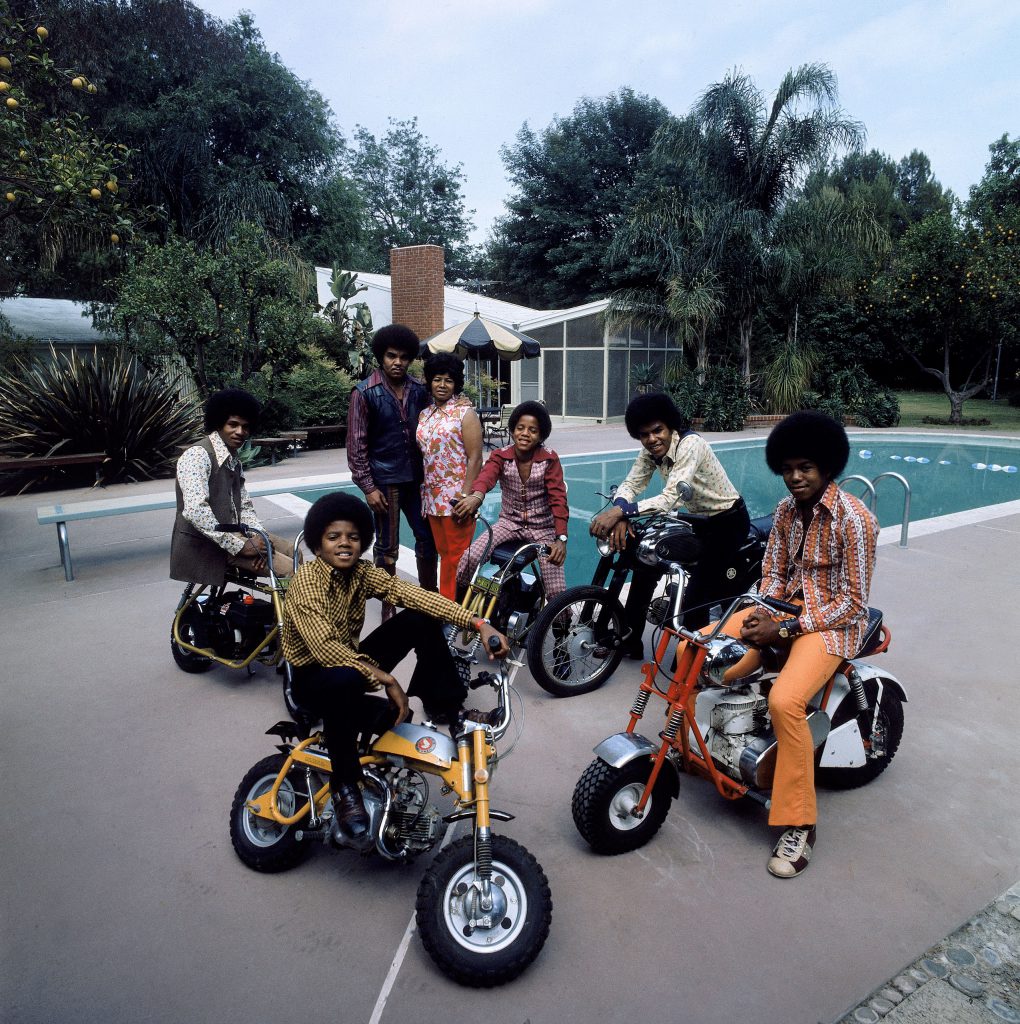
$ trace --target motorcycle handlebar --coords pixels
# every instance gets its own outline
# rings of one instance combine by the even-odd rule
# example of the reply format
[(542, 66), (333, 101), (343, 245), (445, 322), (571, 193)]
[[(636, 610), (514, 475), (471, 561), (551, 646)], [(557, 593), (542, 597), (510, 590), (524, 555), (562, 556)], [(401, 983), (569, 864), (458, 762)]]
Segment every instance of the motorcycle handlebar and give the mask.
[(251, 528), (245, 524), (217, 523), (215, 527), (215, 531), (229, 533), (238, 533), (244, 536), (250, 536)]
[(767, 605), (775, 610), (796, 616), (801, 614), (802, 610), (800, 606), (774, 598), (769, 597), (765, 597), (760, 599)]
[(490, 651), (495, 652), (499, 650), (501, 646), (501, 642), (498, 636), (489, 636), (488, 645)]

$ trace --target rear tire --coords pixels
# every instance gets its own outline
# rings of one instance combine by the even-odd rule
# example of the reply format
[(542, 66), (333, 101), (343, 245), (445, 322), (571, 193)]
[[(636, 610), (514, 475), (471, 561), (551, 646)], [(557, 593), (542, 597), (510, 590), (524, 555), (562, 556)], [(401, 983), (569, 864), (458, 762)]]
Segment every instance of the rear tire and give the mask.
[(490, 927), (469, 925), (473, 915), (466, 903), (472, 897), (475, 872), (475, 838), (470, 834), (452, 843), (435, 858), (419, 885), (416, 904), (416, 922), (426, 950), (443, 973), (459, 983), (474, 987), (488, 987), (503, 984), (516, 978), (534, 961), (546, 941), (551, 923), (552, 903), (548, 880), (534, 856), (520, 844), (504, 836), (492, 836), (492, 888), (496, 921)]
[[(883, 685), (881, 701), (876, 714), (876, 705), (878, 698), (878, 682), (873, 679), (864, 681), (871, 725), (870, 735), (862, 736), (868, 757), (862, 766), (853, 768), (841, 767), (820, 767), (816, 769), (816, 781), (827, 788), (843, 790), (857, 788), (873, 781), (886, 769), (898, 750), (904, 729), (904, 714), (901, 698), (888, 683)], [(837, 709), (832, 722), (833, 729), (855, 717), (856, 705), (852, 694), (848, 694)]]
[[(295, 834), (300, 825), (284, 826), (253, 814), (246, 804), (270, 791), (286, 760), (284, 755), (278, 754), (262, 759), (246, 773), (235, 794), (230, 813), (230, 836), (233, 847), (239, 858), (251, 869), (267, 873), (281, 872), (296, 866), (308, 857), (312, 849), (311, 842), (299, 842)], [(291, 816), (308, 798), (304, 793), (303, 774), (295, 765), (281, 784), (278, 794), (278, 807), (284, 815)]]
[[(207, 671), (212, 665), (212, 659), (187, 650), (174, 639), (173, 621), (171, 627), (170, 643), (172, 656), (179, 668), (188, 673), (201, 673)], [(195, 633), (194, 626), (188, 621), (190, 613), (185, 613), (179, 625), (179, 633), (183, 639), (195, 646)]]
[(579, 695), (596, 690), (610, 677), (620, 663), (623, 653), (620, 641), (625, 630), (623, 607), (601, 587), (586, 585), (568, 589), (548, 602), (536, 619), (529, 633), (526, 650), (529, 667), (537, 683), (550, 694), (559, 697)]
[(594, 760), (583, 773), (574, 790), (571, 808), (576, 828), (595, 853), (615, 855), (634, 850), (646, 844), (657, 832), (665, 819), (673, 798), (666, 774), (669, 769), (664, 765), (641, 818), (635, 818), (628, 813), (638, 802), (651, 773), (652, 761), (642, 756), (619, 768), (612, 767), (600, 759)]

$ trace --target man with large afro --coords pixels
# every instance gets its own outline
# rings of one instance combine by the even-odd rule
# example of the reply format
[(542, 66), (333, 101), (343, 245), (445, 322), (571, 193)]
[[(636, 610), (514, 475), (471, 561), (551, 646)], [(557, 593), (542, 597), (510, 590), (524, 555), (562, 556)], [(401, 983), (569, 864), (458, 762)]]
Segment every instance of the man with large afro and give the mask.
[(788, 646), (786, 662), (767, 695), (778, 748), (768, 824), (784, 829), (767, 864), (769, 872), (782, 879), (798, 876), (808, 865), (816, 838), (815, 749), (806, 717), (807, 702), (825, 685), (844, 660), (854, 658), (863, 644), (868, 620), (868, 598), (875, 563), (878, 523), (861, 501), (840, 489), (835, 481), (847, 464), (850, 446), (842, 425), (820, 412), (804, 411), (789, 415), (772, 430), (766, 444), (766, 461), (774, 473), (781, 475), (790, 494), (778, 504), (764, 560), (760, 594), (794, 604), (801, 609), (798, 615), (768, 614), (759, 607), (738, 612), (727, 623), (724, 630), (752, 645), (748, 654), (726, 674), (729, 679), (752, 674), (760, 664), (760, 647)]
[[(404, 516), (414, 536), (419, 584), (429, 590), (438, 590), (438, 556), (431, 530), (422, 513), (421, 487), (424, 471), (415, 436), (420, 414), (431, 402), (426, 386), (408, 374), (408, 366), (419, 354), (419, 339), (410, 327), (393, 323), (375, 332), (372, 347), (378, 366), (351, 394), (348, 418), (347, 455), (352, 478), (362, 492), (375, 518), (376, 540), (373, 553), (375, 564), (394, 576), (398, 557), (400, 513)], [(384, 618), (392, 614), (394, 608), (385, 606)]]
[[(682, 508), (699, 517), (690, 521), (703, 549), (697, 565), (693, 566), (684, 599), (684, 625), (699, 629), (709, 621), (711, 604), (730, 599), (739, 589), (739, 580), (726, 574), (736, 563), (737, 553), (749, 534), (749, 517), (744, 503), (709, 444), (693, 430), (668, 395), (655, 393), (636, 396), (625, 410), (625, 424), (630, 435), (640, 441), (643, 449), (617, 492), (613, 504), (594, 519), (589, 531), (598, 538), (607, 539), (613, 550), (623, 550), (630, 541), (629, 517), (667, 511), (678, 505), (678, 489), (683, 482), (692, 491)], [(662, 569), (638, 564), (634, 569), (624, 615), (631, 633), (625, 644), (625, 655), (642, 659), (645, 616)], [(639, 498), (657, 473), (663, 481), (662, 493), (649, 498)]]
[[(441, 627), (444, 622), (479, 633), (487, 651), (489, 638), (496, 637), (500, 646), (489, 657), (504, 656), (509, 651), (506, 639), (482, 619), (477, 619), (455, 602), (405, 581), (360, 558), (373, 541), (373, 517), (367, 505), (353, 494), (333, 493), (321, 497), (309, 508), (304, 525), (304, 540), (317, 557), (299, 568), (289, 585), (284, 605), (283, 652), (293, 669), (293, 695), (300, 705), (323, 719), (325, 740), (331, 763), (331, 788), (338, 825), (355, 839), (367, 832), (369, 821), (358, 785), (362, 777), (357, 741), (360, 732), (379, 733), (408, 717), (408, 694), (421, 698), (426, 714), (438, 724), (455, 722), (467, 695)], [(372, 597), (402, 608), (362, 640), (366, 601)], [(390, 673), (413, 650), (417, 658), (407, 693)], [(467, 712), (475, 721), (486, 721), (489, 713)], [(369, 694), (383, 688), (390, 703)]]
[[(253, 536), (245, 539), (236, 534), (215, 530), (217, 524), (242, 523), (257, 529), (263, 529), (246, 488), (238, 451), (257, 425), (261, 410), (259, 402), (249, 392), (235, 388), (213, 393), (204, 406), (204, 424), (207, 436), (180, 455), (176, 469), (177, 514), (171, 541), (171, 579), (222, 586), (228, 564), (263, 576), (268, 574), (265, 545), (261, 537)], [(274, 551), (274, 569), (279, 576), (289, 574), (292, 567), (293, 543), (270, 533)]]

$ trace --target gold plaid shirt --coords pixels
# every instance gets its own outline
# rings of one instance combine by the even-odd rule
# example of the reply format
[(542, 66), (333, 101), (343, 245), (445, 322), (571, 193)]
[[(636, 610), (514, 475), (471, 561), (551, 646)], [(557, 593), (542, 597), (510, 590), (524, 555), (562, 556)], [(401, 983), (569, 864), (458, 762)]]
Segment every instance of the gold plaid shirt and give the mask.
[(290, 581), (284, 604), (283, 655), (295, 668), (315, 663), (326, 667), (354, 667), (369, 679), (373, 678), (367, 666), (372, 660), (357, 651), (364, 622), (366, 600), (377, 598), (395, 605), (422, 612), (438, 620), (451, 623), (461, 628), (473, 628), (474, 618), (461, 605), (391, 575), (362, 559), (351, 570), (335, 570), (318, 558), (301, 566)]

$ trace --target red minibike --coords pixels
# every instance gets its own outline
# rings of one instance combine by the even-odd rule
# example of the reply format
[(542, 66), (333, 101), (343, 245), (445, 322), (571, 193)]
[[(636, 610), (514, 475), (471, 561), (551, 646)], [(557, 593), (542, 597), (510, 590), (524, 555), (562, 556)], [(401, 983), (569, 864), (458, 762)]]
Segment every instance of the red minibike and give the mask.
[[(756, 605), (787, 614), (799, 614), (799, 607), (750, 592), (735, 599), (712, 630), (702, 633), (682, 628), (679, 616), (688, 574), (669, 553), (689, 543), (684, 523), (665, 525), (657, 536), (643, 542), (670, 574), (665, 602), (649, 611), (659, 618), (654, 660), (646, 665), (626, 730), (608, 737), (595, 747), (596, 756), (578, 781), (572, 799), (573, 818), (581, 835), (598, 854), (619, 854), (642, 846), (657, 833), (679, 791), (680, 773), (708, 778), (722, 796), (730, 800), (748, 796), (769, 807), (777, 748), (768, 710), (768, 692), (780, 668), (784, 652), (773, 647), (762, 651), (762, 667), (752, 675), (724, 683), (724, 674), (749, 650), (743, 642), (722, 632), (722, 626), (742, 606)], [(906, 693), (895, 676), (858, 659), (886, 651), (891, 640), (880, 611), (870, 608), (867, 635), (856, 657), (845, 661), (808, 704), (807, 718), (816, 750), (816, 780), (833, 788), (854, 788), (874, 780), (890, 763), (902, 738)], [(665, 721), (654, 742), (637, 731), (655, 700), (660, 701)], [(661, 669), (675, 660), (671, 673)]]

